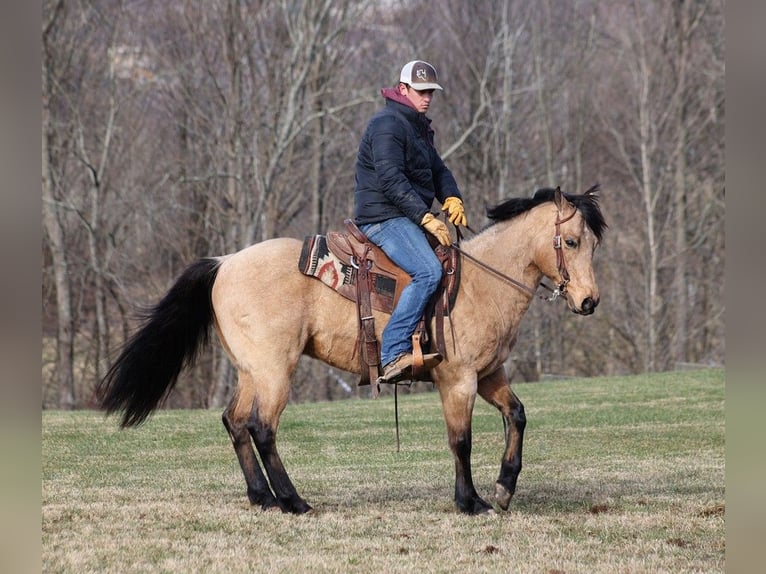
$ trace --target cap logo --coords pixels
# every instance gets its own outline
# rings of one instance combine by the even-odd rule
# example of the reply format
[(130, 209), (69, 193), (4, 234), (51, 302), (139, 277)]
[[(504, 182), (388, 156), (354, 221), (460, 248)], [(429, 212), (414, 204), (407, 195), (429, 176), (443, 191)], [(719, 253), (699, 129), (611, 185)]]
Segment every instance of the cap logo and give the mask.
[(406, 64), (402, 69), (400, 73), (400, 82), (414, 87), (417, 89), (437, 89), (441, 90), (442, 88), (437, 82), (437, 76), (436, 71), (433, 66), (426, 62), (419, 60), (415, 60)]

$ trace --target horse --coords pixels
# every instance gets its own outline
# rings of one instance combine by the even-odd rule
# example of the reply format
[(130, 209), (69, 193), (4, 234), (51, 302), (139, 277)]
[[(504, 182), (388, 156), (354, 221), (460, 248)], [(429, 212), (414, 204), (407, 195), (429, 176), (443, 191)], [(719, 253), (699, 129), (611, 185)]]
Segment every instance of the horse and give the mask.
[[(356, 304), (299, 270), (297, 264), (303, 243), (297, 239), (284, 237), (265, 240), (228, 255), (198, 259), (183, 272), (162, 299), (148, 310), (139, 329), (130, 337), (95, 391), (107, 415), (122, 411), (121, 428), (140, 425), (160, 407), (185, 367), (192, 366), (201, 348), (209, 343), (211, 327), (238, 372), (237, 386), (221, 417), (242, 470), (250, 505), (299, 515), (313, 509), (299, 494), (286, 471), (276, 445), (280, 416), (288, 403), (291, 375), (304, 354), (346, 371), (359, 374)], [(526, 420), (524, 406), (513, 390), (503, 365), (515, 343), (521, 319), (533, 300), (543, 275), (558, 286), (553, 294), (565, 298), (569, 309), (579, 315), (592, 315), (600, 300), (592, 264), (594, 253), (607, 226), (599, 207), (596, 185), (581, 195), (564, 193), (558, 188), (540, 188), (532, 197), (512, 198), (485, 210), (490, 224), (458, 244), (462, 262), (459, 292), (449, 316), (450, 328), (444, 330), (449, 353), (430, 373), (441, 400), (449, 445), (455, 464), (454, 503), (459, 511), (469, 514), (495, 513), (494, 507), (477, 493), (471, 474), (471, 421), (477, 395), (498, 409), (504, 422), (505, 445), (493, 502), (502, 510), (508, 510), (522, 466), (522, 448)], [(389, 315), (373, 310), (378, 340)]]

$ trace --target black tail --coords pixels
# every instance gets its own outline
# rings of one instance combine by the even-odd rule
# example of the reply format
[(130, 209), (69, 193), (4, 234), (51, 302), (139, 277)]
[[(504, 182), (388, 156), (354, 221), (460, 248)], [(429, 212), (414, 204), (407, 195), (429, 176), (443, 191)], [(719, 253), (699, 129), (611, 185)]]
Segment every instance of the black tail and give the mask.
[(182, 369), (193, 364), (199, 352), (208, 343), (213, 316), (211, 292), (221, 261), (214, 259), (201, 259), (188, 267), (178, 279), (162, 300), (145, 314), (143, 326), (126, 342), (119, 356), (97, 388), (97, 397), (108, 414), (118, 411), (123, 411), (121, 427), (140, 425), (158, 406), (174, 386)]

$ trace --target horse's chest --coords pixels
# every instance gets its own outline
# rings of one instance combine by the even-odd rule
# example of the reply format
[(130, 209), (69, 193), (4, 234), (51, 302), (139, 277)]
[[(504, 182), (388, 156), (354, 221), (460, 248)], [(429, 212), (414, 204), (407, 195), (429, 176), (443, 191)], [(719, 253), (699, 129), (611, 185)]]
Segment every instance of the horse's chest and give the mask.
[(516, 342), (516, 330), (506, 336), (500, 336), (494, 341), (487, 345), (486, 352), (482, 358), (481, 362), (485, 365), (480, 371), (480, 375), (487, 374), (493, 372), (503, 365), (510, 355), (510, 353)]

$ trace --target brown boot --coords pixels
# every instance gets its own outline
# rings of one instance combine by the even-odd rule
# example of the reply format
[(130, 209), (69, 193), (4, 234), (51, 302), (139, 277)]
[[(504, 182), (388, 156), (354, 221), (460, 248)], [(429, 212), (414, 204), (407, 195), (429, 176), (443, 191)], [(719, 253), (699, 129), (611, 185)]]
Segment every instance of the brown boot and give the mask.
[[(413, 355), (410, 353), (403, 353), (396, 358), (385, 365), (383, 374), (380, 378), (381, 382), (389, 383), (412, 378)], [(428, 370), (432, 369), (438, 365), (442, 360), (441, 354), (437, 353), (423, 354), (423, 369)]]

